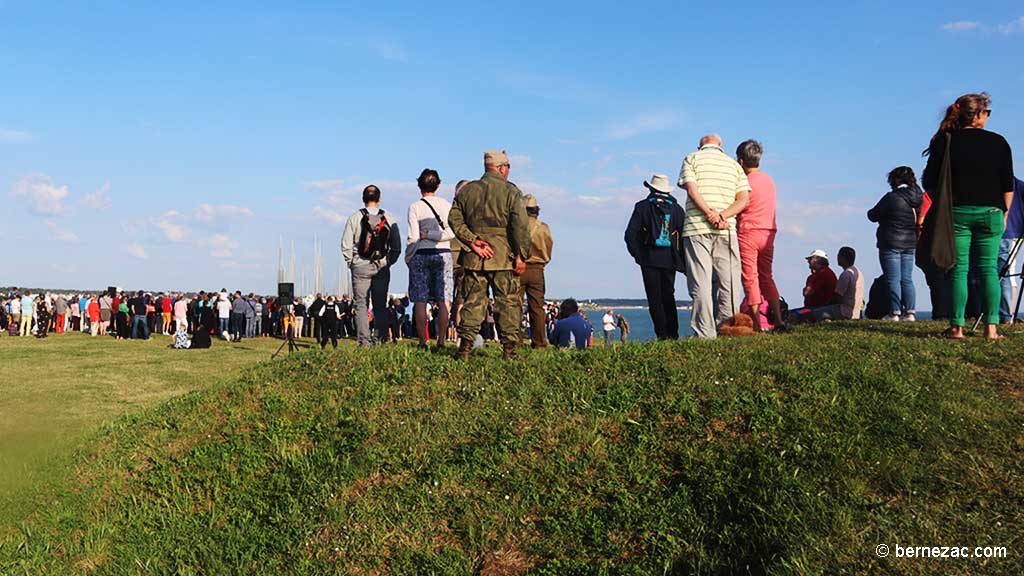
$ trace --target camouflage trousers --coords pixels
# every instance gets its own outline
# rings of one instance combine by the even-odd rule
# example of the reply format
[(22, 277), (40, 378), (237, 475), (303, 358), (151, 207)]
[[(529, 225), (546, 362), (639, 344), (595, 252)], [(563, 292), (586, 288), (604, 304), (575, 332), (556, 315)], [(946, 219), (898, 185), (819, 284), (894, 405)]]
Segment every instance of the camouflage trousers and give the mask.
[(509, 270), (486, 271), (466, 270), (459, 290), (464, 302), (461, 314), (461, 323), (457, 329), (461, 339), (473, 340), (480, 331), (481, 326), (487, 315), (488, 299), (489, 288), (495, 297), (493, 309), (497, 331), (502, 344), (516, 343), (518, 339), (518, 329), (522, 309), (521, 304), (517, 304), (518, 286), (518, 278)]

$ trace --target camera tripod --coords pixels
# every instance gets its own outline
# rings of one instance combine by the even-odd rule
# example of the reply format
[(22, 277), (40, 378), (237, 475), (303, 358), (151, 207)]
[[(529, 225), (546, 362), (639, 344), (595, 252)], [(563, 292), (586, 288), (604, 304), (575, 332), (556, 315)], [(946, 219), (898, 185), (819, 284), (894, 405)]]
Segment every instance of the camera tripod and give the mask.
[[(1024, 262), (1020, 272), (1011, 274), (1010, 270), (1024, 243), (1024, 238), (1017, 238), (1009, 253), (1006, 265), (1000, 270), (999, 275), (1000, 281), (1005, 278), (1017, 278), (1021, 279), (1015, 306), (1011, 318), (1010, 323), (1012, 324), (1016, 322), (1017, 315), (1021, 306), (1021, 300), (1024, 299)], [(979, 314), (972, 328), (972, 332), (976, 332), (985, 314)]]
[(272, 355), (272, 359), (276, 358), (282, 351), (287, 344), (289, 354), (290, 354), (298, 349), (298, 345), (296, 344), (294, 339), (293, 328), (289, 327), (286, 333), (285, 339), (274, 354)]

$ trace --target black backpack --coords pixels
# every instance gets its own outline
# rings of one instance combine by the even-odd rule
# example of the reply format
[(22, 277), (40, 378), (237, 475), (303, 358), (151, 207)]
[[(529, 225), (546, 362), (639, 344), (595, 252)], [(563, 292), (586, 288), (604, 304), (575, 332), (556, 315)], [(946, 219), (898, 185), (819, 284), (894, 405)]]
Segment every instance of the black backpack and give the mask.
[(865, 318), (873, 320), (879, 320), (890, 313), (889, 288), (888, 283), (884, 275), (876, 278), (873, 282), (869, 290), (868, 302), (865, 311)]
[(651, 195), (646, 200), (647, 209), (643, 213), (639, 236), (640, 245), (651, 247), (671, 247), (675, 245), (672, 227), (672, 212), (676, 202), (671, 197), (656, 195)]
[(377, 214), (371, 214), (365, 209), (361, 209), (363, 216), (361, 222), (361, 231), (357, 251), (358, 255), (362, 258), (373, 262), (385, 259), (390, 251), (389, 244), (391, 228), (386, 218), (383, 210), (378, 210)]

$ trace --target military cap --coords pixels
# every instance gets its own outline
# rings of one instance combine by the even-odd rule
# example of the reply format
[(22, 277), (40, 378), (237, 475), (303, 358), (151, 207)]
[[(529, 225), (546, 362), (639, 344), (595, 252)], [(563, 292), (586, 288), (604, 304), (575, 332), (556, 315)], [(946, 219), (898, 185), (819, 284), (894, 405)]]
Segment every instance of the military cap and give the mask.
[(494, 150), (484, 152), (484, 161), (485, 165), (491, 165), (498, 166), (509, 163), (508, 157), (505, 151), (492, 151)]

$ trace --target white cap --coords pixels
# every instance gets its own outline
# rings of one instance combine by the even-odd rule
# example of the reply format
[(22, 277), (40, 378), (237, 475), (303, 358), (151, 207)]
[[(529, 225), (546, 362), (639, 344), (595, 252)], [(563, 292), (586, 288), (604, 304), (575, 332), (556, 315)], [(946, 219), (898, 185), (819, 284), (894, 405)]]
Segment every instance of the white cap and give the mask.
[(819, 249), (816, 249), (808, 256), (804, 259), (809, 259), (815, 257), (819, 257), (824, 259), (828, 259), (827, 253), (823, 250)]

